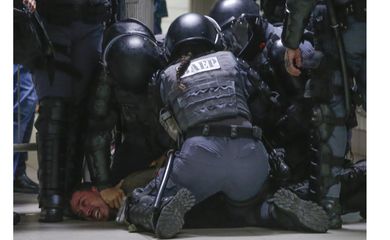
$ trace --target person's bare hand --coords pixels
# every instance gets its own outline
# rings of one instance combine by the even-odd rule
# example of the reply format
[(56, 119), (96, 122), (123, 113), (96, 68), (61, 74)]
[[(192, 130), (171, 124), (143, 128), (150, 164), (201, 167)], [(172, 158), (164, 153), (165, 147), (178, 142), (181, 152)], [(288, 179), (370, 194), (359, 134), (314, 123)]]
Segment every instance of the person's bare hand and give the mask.
[(31, 13), (35, 11), (36, 9), (36, 1), (34, 0), (23, 0), (23, 3)]
[(100, 190), (100, 195), (110, 208), (116, 208), (118, 209), (121, 205), (121, 203), (125, 195), (122, 189), (120, 189), (121, 183), (122, 185), (123, 179), (117, 186), (110, 188), (105, 189), (101, 191)]
[(301, 72), (298, 68), (302, 66), (302, 61), (301, 52), (299, 48), (297, 49), (291, 49), (287, 48), (285, 52), (284, 60), (285, 64), (285, 67), (288, 73), (293, 76), (298, 76), (302, 73)]

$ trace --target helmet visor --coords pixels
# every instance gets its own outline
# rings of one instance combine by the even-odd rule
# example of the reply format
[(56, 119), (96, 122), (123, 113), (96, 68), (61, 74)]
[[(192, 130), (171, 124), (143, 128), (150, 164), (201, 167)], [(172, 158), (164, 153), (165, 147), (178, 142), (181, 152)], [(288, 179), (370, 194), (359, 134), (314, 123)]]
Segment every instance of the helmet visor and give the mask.
[(223, 33), (228, 45), (229, 50), (233, 52), (235, 55), (240, 57), (252, 40), (254, 36), (254, 27), (255, 19), (247, 15), (241, 15), (239, 18), (233, 19), (227, 24), (224, 27)]

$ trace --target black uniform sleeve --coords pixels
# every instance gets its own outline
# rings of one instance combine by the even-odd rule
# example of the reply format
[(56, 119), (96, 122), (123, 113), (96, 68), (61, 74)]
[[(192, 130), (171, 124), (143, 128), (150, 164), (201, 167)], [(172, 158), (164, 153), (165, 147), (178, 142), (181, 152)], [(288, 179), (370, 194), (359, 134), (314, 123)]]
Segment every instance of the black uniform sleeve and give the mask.
[(259, 90), (261, 82), (260, 76), (259, 75), (254, 69), (250, 67), (248, 63), (243, 60), (238, 58), (237, 60), (239, 73), (240, 72), (243, 76), (245, 76), (243, 79), (244, 89), (246, 92), (247, 97), (250, 99), (260, 94)]
[(285, 47), (293, 49), (297, 49), (301, 41), (303, 33), (308, 21), (311, 12), (318, 0), (287, 0), (286, 3), (286, 17), (284, 21), (284, 25), (282, 35), (282, 41)]
[(99, 77), (98, 82), (93, 94), (91, 94), (88, 113), (89, 117), (87, 131), (87, 135), (85, 144), (86, 158), (92, 181), (95, 186), (100, 190), (107, 188), (112, 186), (110, 172), (110, 148), (112, 136), (111, 137), (111, 132), (115, 125), (116, 119), (116, 113), (113, 109), (112, 98), (113, 97), (111, 83), (106, 73), (102, 71)]
[(162, 106), (166, 106), (169, 104), (168, 101), (168, 97), (166, 94), (168, 91), (168, 86), (166, 86), (166, 79), (165, 81), (166, 76), (164, 72), (163, 73), (163, 69), (158, 75), (156, 78), (156, 85), (159, 86), (159, 90), (161, 102)]
[(279, 104), (275, 95), (279, 95), (270, 89), (266, 82), (261, 79), (259, 74), (244, 61), (239, 59), (239, 65), (243, 72), (247, 76), (247, 80), (245, 84), (247, 90), (249, 94), (248, 103), (249, 108), (252, 115), (252, 123), (261, 127), (263, 127), (264, 123), (268, 116), (267, 116), (271, 110), (279, 109)]

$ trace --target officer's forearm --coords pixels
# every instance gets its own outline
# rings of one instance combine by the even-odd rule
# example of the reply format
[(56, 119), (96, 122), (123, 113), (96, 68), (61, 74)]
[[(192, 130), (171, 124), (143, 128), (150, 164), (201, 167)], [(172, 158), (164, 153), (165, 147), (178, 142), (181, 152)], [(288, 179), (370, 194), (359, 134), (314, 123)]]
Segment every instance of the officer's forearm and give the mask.
[(284, 21), (284, 25), (282, 35), (282, 41), (284, 45), (288, 48), (293, 49), (297, 49), (301, 41), (304, 30), (307, 24), (308, 19), (313, 8), (317, 2), (317, 0), (287, 0), (286, 4), (287, 6), (286, 13), (286, 17)]
[(88, 117), (87, 136), (85, 144), (86, 157), (93, 184), (100, 190), (111, 187), (110, 164), (110, 146), (112, 137), (111, 135), (111, 131), (114, 127), (116, 122), (116, 112), (112, 110), (113, 106), (112, 101), (112, 92), (111, 81), (105, 70), (102, 69), (97, 80), (97, 86), (92, 90), (94, 91), (91, 95), (88, 110)]
[(97, 190), (102, 190), (113, 186), (111, 185), (110, 166), (110, 151), (111, 135), (109, 131), (104, 132), (95, 132), (91, 134), (88, 134), (86, 141), (86, 158), (89, 170), (93, 184), (99, 189)]

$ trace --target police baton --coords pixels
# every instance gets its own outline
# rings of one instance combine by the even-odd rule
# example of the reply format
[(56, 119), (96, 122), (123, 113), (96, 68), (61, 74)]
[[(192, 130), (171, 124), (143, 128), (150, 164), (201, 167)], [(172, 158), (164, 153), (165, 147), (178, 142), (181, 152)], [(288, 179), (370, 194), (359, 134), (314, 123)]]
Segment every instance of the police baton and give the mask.
[(168, 154), (168, 159), (167, 164), (165, 168), (162, 180), (160, 185), (158, 191), (155, 201), (153, 205), (153, 222), (155, 222), (155, 221), (158, 216), (158, 212), (160, 208), (161, 204), (161, 200), (168, 181), (170, 174), (172, 170), (173, 163), (174, 157), (174, 150), (172, 149), (168, 151), (167, 156)]
[(55, 77), (55, 73), (54, 58), (55, 52), (54, 47), (47, 32), (43, 22), (40, 16), (37, 11), (34, 11), (34, 13), (32, 13), (32, 20), (36, 28), (36, 31), (42, 45), (44, 57), (46, 58), (47, 69), (48, 79), (51, 86), (53, 82)]
[(350, 88), (350, 84), (349, 80), (345, 54), (345, 49), (342, 37), (340, 31), (340, 27), (339, 23), (338, 23), (333, 0), (327, 0), (326, 2), (327, 4), (328, 14), (330, 21), (330, 26), (333, 30), (335, 37), (336, 42), (340, 61), (343, 80), (344, 89), (345, 101), (346, 113), (346, 117), (349, 117), (351, 109), (351, 105)]

